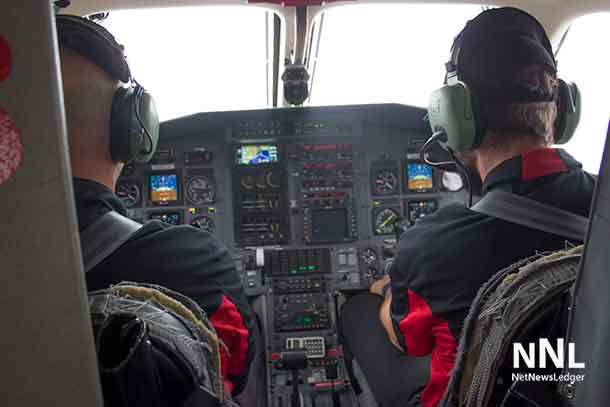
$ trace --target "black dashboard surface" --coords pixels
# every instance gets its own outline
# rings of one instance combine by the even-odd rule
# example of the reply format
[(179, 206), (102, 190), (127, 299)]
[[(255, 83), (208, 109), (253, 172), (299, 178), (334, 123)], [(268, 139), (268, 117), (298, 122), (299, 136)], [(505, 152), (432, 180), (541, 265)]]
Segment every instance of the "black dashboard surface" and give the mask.
[(163, 123), (158, 149), (152, 161), (144, 165), (129, 165), (124, 169), (116, 190), (128, 207), (129, 216), (141, 222), (157, 219), (176, 224), (188, 224), (208, 230), (226, 244), (234, 258), (245, 288), (262, 322), (266, 346), (266, 400), (262, 405), (290, 406), (290, 373), (281, 368), (281, 352), (305, 348), (309, 357), (308, 367), (301, 374), (300, 390), (306, 406), (354, 406), (354, 395), (345, 369), (337, 327), (337, 312), (345, 295), (367, 289), (371, 283), (385, 275), (392, 262), (398, 234), (426, 215), (449, 203), (465, 202), (467, 197), (460, 175), (432, 168), (421, 161), (417, 152), (430, 135), (423, 108), (392, 104), (299, 108), (197, 114)]

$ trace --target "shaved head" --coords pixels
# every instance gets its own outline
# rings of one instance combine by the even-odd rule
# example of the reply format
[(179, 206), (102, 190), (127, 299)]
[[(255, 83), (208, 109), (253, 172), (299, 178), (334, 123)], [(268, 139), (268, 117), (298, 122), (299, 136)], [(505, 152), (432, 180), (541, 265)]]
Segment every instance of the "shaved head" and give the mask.
[(68, 137), (73, 176), (95, 180), (113, 188), (122, 167), (120, 163), (113, 162), (110, 152), (110, 119), (112, 102), (114, 94), (120, 85), (119, 81), (112, 78), (98, 66), (74, 51), (66, 47), (60, 47), (60, 55), (65, 109), (68, 132)]

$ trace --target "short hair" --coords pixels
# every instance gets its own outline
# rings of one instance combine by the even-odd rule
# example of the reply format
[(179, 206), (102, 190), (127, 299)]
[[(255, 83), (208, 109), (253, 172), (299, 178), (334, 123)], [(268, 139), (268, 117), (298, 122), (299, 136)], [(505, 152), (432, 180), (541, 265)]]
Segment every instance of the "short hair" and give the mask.
[[(528, 138), (546, 145), (552, 144), (554, 133), (554, 125), (557, 114), (557, 106), (555, 101), (547, 101), (543, 102), (512, 103), (498, 104), (484, 104), (481, 108), (486, 121), (486, 133), (482, 141), (482, 147), (501, 147), (518, 138)], [(554, 94), (557, 83), (556, 75), (539, 66), (530, 66), (517, 73), (514, 78), (514, 84), (525, 87), (538, 93), (549, 95)]]
[(112, 78), (104, 71), (96, 65), (69, 48), (60, 46), (60, 55), (63, 84), (64, 102), (70, 148), (71, 155), (88, 156), (94, 155), (98, 156), (102, 154), (110, 158), (109, 141), (111, 106), (115, 91), (120, 86), (119, 81)]

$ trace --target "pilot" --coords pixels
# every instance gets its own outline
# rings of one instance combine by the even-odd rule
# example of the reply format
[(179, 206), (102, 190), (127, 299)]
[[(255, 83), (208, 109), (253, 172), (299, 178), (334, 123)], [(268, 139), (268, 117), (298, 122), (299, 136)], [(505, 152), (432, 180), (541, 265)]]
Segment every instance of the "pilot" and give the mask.
[[(455, 360), (462, 325), (479, 288), (498, 271), (537, 252), (563, 248), (566, 242), (563, 238), (487, 216), (460, 205), (451, 205), (443, 208), (412, 226), (400, 238), (396, 257), (389, 272), (389, 277), (371, 286), (371, 292), (382, 296), (376, 300), (371, 295), (355, 297), (344, 306), (342, 317), (343, 332), (347, 346), (366, 377), (375, 397), (384, 406), (420, 405), (433, 407), (438, 405), (446, 389)], [(470, 148), (457, 151), (455, 156), (482, 180), (482, 194), (497, 189), (524, 196), (587, 217), (595, 185), (595, 177), (583, 171), (580, 164), (563, 150), (552, 148), (557, 114), (557, 67), (550, 43), (542, 26), (533, 16), (514, 8), (498, 8), (485, 11), (469, 22), (456, 39), (454, 47), (459, 46), (456, 70), (461, 81), (467, 84), (478, 101), (485, 125), (482, 139)], [(429, 362), (429, 372), (420, 365)]]
[[(256, 332), (255, 317), (248, 303), (233, 261), (226, 247), (211, 234), (191, 226), (170, 226), (159, 221), (150, 221), (109, 257), (85, 275), (89, 291), (103, 289), (122, 281), (152, 283), (172, 289), (193, 299), (205, 310), (225, 346), (221, 346), (221, 367), (226, 389), (234, 395), (240, 393), (245, 386), (254, 352)], [(126, 216), (126, 208), (114, 192), (117, 180), (125, 163), (112, 158), (111, 150), (111, 107), (118, 88), (127, 84), (131, 77), (122, 49), (109, 32), (99, 25), (83, 18), (71, 16), (57, 16), (57, 24), (63, 89), (75, 202), (80, 233), (109, 210)]]

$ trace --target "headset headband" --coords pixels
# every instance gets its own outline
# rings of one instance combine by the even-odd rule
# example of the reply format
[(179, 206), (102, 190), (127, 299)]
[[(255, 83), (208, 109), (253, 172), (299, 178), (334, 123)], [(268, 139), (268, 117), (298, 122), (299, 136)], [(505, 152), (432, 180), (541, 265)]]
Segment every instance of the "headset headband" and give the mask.
[(70, 15), (57, 15), (56, 20), (59, 44), (71, 49), (95, 64), (102, 69), (113, 78), (124, 83), (130, 82), (132, 78), (129, 66), (124, 55), (123, 48), (116, 40), (110, 32), (100, 25), (94, 22), (82, 17)]
[(445, 65), (446, 71), (445, 84), (451, 77), (466, 83), (472, 88), (476, 95), (487, 102), (506, 103), (519, 103), (553, 101), (556, 97), (555, 92), (544, 94), (531, 90), (525, 87), (512, 84), (512, 75), (521, 68), (531, 65), (541, 65), (555, 74), (557, 69), (551, 44), (543, 27), (537, 19), (522, 10), (510, 7), (504, 7), (485, 11), (469, 22), (453, 41), (450, 60)]

